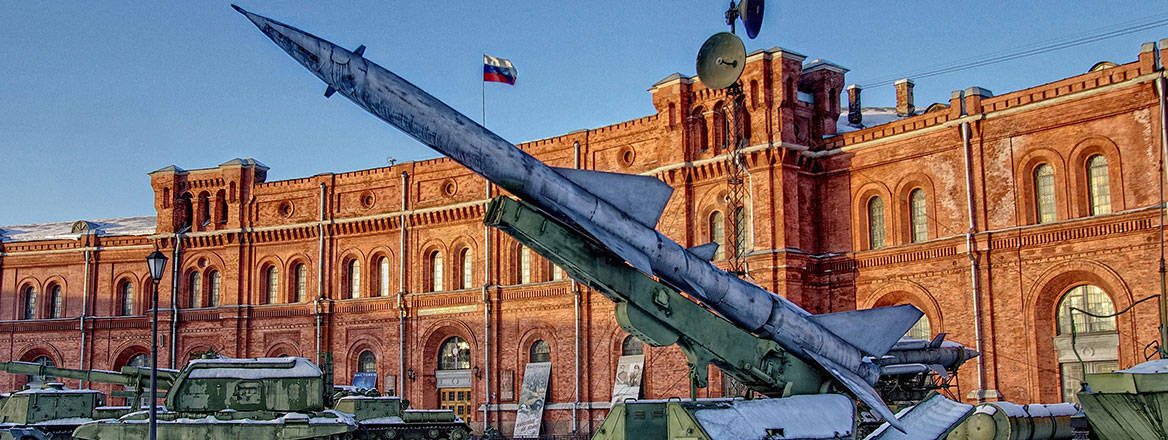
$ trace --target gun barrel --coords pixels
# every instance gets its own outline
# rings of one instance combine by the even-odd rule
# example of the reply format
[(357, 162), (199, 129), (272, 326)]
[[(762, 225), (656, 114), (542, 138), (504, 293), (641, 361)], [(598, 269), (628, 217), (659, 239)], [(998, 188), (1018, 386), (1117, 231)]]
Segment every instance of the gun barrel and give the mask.
[[(93, 382), (115, 384), (137, 387), (149, 387), (150, 368), (128, 366), (123, 368), (121, 372), (97, 370), (87, 370), (60, 368), (29, 362), (14, 361), (12, 362), (0, 362), (0, 370), (14, 374), (58, 377), (75, 379)], [(175, 370), (158, 369), (158, 389), (168, 389), (179, 372)]]

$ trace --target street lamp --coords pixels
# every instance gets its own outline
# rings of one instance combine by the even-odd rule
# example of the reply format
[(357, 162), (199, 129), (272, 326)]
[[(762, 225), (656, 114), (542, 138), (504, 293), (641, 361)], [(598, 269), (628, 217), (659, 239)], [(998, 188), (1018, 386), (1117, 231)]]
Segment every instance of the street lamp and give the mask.
[(157, 410), (156, 403), (157, 395), (158, 319), (158, 284), (162, 276), (167, 259), (166, 255), (156, 250), (145, 258), (153, 283), (152, 308), (153, 312), (152, 327), (151, 366), (150, 393), (149, 434), (149, 440), (156, 440)]

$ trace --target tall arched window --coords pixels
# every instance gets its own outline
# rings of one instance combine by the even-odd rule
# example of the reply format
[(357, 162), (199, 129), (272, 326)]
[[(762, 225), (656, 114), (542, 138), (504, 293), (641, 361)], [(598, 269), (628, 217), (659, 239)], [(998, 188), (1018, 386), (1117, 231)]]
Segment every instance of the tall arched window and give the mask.
[(120, 307), (119, 310), (121, 316), (130, 316), (134, 314), (133, 306), (134, 298), (134, 284), (128, 280), (124, 280), (121, 284), (119, 289), (120, 299), (119, 303)]
[(228, 210), (226, 195), (224, 190), (219, 190), (216, 195), (216, 216), (218, 223), (222, 224), (227, 222)]
[(709, 215), (708, 223), (709, 235), (711, 242), (717, 243), (718, 246), (715, 252), (715, 259), (720, 260), (725, 259), (725, 244), (724, 219), (723, 214), (719, 211), (714, 211)]
[(25, 289), (23, 297), (24, 307), (22, 318), (28, 320), (36, 318), (36, 292), (35, 287), (29, 286)]
[(1054, 184), (1054, 172), (1052, 167), (1047, 164), (1039, 164), (1034, 171), (1034, 179), (1036, 218), (1039, 223), (1046, 223), (1056, 221), (1055, 195)]
[(714, 143), (716, 152), (729, 146), (730, 128), (729, 123), (727, 119), (726, 108), (722, 102), (717, 102), (713, 109)]
[(691, 129), (690, 138), (692, 145), (691, 151), (696, 154), (708, 150), (708, 133), (703, 107), (696, 107), (691, 113), (689, 117), (689, 121)]
[(376, 357), (369, 349), (361, 352), (358, 358), (358, 372), (370, 372), (377, 373), (377, 368)]
[(390, 292), (390, 263), (388, 258), (384, 256), (381, 256), (378, 261), (379, 270), (378, 285), (379, 296), (389, 296)]
[(347, 266), (349, 297), (352, 298), (361, 298), (360, 287), (360, 261), (355, 258), (350, 260)]
[(210, 207), (208, 194), (204, 192), (198, 196), (198, 207), (199, 225), (204, 226), (210, 223)]
[(63, 295), (61, 286), (55, 284), (50, 288), (49, 309), (49, 318), (61, 318), (63, 315)]
[(441, 346), (439, 351), (438, 370), (451, 370), (470, 369), (470, 345), (460, 337), (454, 336), (445, 340)]
[[(1077, 396), (1084, 374), (1110, 372), (1118, 369), (1118, 335), (1115, 317), (1101, 318), (1087, 315), (1071, 309), (1084, 310), (1094, 315), (1109, 315), (1114, 313), (1114, 306), (1109, 296), (1099, 287), (1088, 284), (1074, 286), (1066, 292), (1058, 304), (1057, 328), (1058, 336), (1055, 337), (1055, 346), (1058, 353), (1064, 402), (1077, 402)], [(1071, 345), (1072, 328), (1075, 335), (1079, 353), (1076, 355)]]
[(528, 249), (521, 245), (518, 249), (520, 262), (519, 264), (520, 278), (520, 283), (525, 284), (532, 282), (532, 274), (531, 255)]
[(1088, 159), (1087, 164), (1088, 188), (1088, 196), (1090, 204), (1090, 215), (1096, 215), (1107, 214), (1111, 212), (1111, 204), (1109, 186), (1108, 164), (1106, 158), (1101, 155), (1094, 155)]
[(550, 362), (550, 347), (544, 340), (537, 340), (531, 344), (529, 355), (530, 355), (530, 362)]
[(221, 297), (221, 287), (222, 281), (220, 272), (213, 270), (209, 272), (209, 307), (217, 307), (220, 305)]
[(643, 354), (643, 342), (635, 336), (629, 335), (624, 340), (622, 343), (622, 356), (627, 355), (639, 355)]
[(191, 272), (188, 276), (188, 307), (197, 308), (202, 306), (202, 280), (200, 274), (197, 272)]
[(432, 292), (443, 291), (443, 266), (442, 255), (440, 251), (433, 251), (430, 255), (429, 261), (430, 271), (430, 283), (429, 290)]
[(912, 242), (917, 243), (926, 241), (928, 237), (926, 199), (924, 189), (917, 188), (910, 192), (910, 206), (911, 232)]
[(264, 291), (266, 304), (273, 304), (278, 301), (279, 279), (279, 269), (274, 266), (270, 266), (266, 269), (265, 276), (265, 287)]
[(473, 287), (473, 272), (471, 254), (470, 248), (463, 248), (460, 253), (461, 279), (461, 284), (460, 288), (465, 289)]
[(306, 300), (307, 276), (307, 265), (304, 263), (298, 263), (294, 269), (295, 283), (295, 302), (303, 302)]
[(873, 197), (867, 202), (868, 217), (869, 249), (882, 249), (885, 245), (883, 203), (881, 197)]
[(733, 245), (735, 256), (740, 257), (746, 255), (749, 249), (750, 224), (746, 214), (746, 210), (741, 206), (734, 209), (734, 240)]

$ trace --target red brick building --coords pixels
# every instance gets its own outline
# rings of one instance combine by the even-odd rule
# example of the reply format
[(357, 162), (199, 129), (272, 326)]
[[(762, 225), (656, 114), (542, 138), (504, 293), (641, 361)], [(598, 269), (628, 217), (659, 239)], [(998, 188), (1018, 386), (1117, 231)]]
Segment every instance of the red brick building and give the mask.
[[(454, 407), (481, 428), (483, 420), (510, 433), (526, 363), (547, 358), (552, 364), (545, 432), (592, 431), (607, 413), (619, 356), (644, 350), (643, 396), (658, 398), (688, 395), (685, 358), (675, 347), (640, 347), (615, 324), (612, 302), (571, 282), (552, 266), (481, 222), (487, 199), (498, 192), (451, 160), (439, 159), (269, 183), (262, 163), (236, 159), (212, 168), (186, 170), (172, 166), (150, 173), (157, 217), (0, 227), (0, 332), (0, 359), (45, 360), (65, 367), (111, 369), (143, 360), (151, 342), (147, 301), (151, 285), (143, 258), (157, 247), (170, 257), (161, 291), (161, 366), (181, 365), (192, 352), (213, 349), (237, 358), (334, 352), (338, 384), (360, 370), (377, 371), (381, 389), (408, 397), (419, 408)], [(998, 96), (974, 86), (922, 110), (913, 106), (911, 81), (899, 81), (897, 109), (861, 109), (858, 88), (847, 88), (853, 111), (840, 104), (846, 69), (777, 48), (750, 54), (742, 82), (745, 90), (744, 161), (748, 175), (744, 234), (740, 237), (750, 279), (818, 314), (910, 302), (926, 312), (917, 335), (945, 333), (983, 355), (963, 368), (959, 380), (961, 396), (1028, 402), (1059, 402), (1079, 371), (1069, 344), (1069, 305), (1110, 313), (1159, 292), (1162, 102), (1154, 84), (1164, 77), (1158, 45), (1146, 44), (1133, 63), (1101, 65), (1082, 75)], [(551, 165), (656, 176), (676, 188), (658, 229), (686, 246), (726, 240), (727, 147), (735, 129), (725, 119), (726, 94), (676, 73), (651, 86), (656, 115), (519, 145)], [(1140, 363), (1158, 334), (1158, 306), (1151, 300), (1112, 320), (1075, 316), (1081, 351), (1091, 371)], [(708, 397), (722, 394), (721, 375), (713, 371)], [(4, 374), (0, 388), (16, 387), (26, 379)]]

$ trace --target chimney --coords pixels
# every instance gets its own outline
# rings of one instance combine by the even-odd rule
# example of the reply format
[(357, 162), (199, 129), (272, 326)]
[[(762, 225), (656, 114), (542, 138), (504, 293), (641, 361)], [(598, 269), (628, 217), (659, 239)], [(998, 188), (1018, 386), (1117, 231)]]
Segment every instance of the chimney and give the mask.
[(896, 81), (894, 84), (896, 92), (896, 111), (898, 116), (910, 116), (915, 110), (913, 99), (913, 91), (914, 83), (910, 80), (906, 78)]
[(862, 124), (861, 88), (857, 84), (853, 84), (846, 87), (848, 98), (848, 123), (853, 126), (861, 126)]

